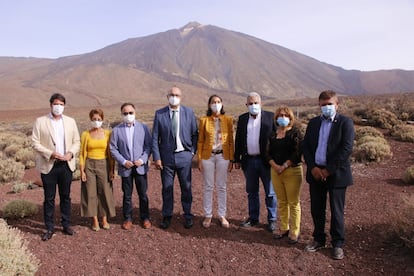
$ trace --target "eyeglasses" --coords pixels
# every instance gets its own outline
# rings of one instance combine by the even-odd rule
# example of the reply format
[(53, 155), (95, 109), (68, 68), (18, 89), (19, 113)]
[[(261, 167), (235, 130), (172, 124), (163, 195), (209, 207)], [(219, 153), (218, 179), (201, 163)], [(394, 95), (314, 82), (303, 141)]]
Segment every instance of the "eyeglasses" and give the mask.
[(133, 115), (135, 113), (132, 111), (128, 112), (123, 112), (124, 117), (125, 116), (129, 115)]
[(180, 95), (176, 94), (169, 94), (170, 97), (180, 97)]
[(259, 102), (250, 102), (248, 103), (246, 104), (248, 105), (259, 104)]

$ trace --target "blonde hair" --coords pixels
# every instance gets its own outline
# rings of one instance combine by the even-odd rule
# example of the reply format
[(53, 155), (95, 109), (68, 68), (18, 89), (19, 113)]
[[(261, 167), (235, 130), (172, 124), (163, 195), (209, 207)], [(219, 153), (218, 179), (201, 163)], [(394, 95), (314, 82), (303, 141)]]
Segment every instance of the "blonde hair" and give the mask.
[(285, 106), (281, 106), (277, 108), (274, 114), (274, 116), (275, 122), (279, 116), (282, 112), (287, 114), (290, 120), (288, 127), (293, 126), (293, 125), (295, 122), (295, 117), (293, 111), (289, 107)]

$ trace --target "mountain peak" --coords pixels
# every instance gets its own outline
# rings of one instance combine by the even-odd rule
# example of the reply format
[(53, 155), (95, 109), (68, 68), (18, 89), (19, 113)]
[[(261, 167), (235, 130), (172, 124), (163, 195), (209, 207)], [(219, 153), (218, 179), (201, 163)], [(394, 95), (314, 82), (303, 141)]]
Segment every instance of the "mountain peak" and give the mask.
[(187, 24), (179, 29), (181, 34), (181, 35), (185, 35), (192, 31), (192, 30), (203, 27), (203, 25), (195, 21), (194, 21), (187, 23)]

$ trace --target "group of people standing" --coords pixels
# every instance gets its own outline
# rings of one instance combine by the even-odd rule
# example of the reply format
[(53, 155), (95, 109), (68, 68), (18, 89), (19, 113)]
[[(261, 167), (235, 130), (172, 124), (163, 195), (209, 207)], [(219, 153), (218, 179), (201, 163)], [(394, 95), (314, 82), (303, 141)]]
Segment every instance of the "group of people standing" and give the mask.
[[(74, 235), (70, 225), (71, 209), (70, 188), (75, 167), (75, 157), (78, 152), (81, 177), (81, 215), (93, 218), (91, 230), (110, 229), (108, 218), (116, 215), (112, 183), (115, 173), (115, 164), (118, 164), (118, 174), (122, 180), (123, 202), (122, 208), (123, 218), (122, 228), (129, 231), (132, 226), (132, 195), (134, 183), (139, 197), (139, 208), (142, 227), (146, 229), (152, 227), (147, 193), (148, 181), (149, 159), (151, 155), (156, 169), (160, 170), (162, 186), (162, 219), (159, 226), (163, 229), (168, 229), (172, 221), (174, 206), (174, 179), (177, 174), (180, 189), (185, 229), (193, 227), (192, 200), (192, 162), (195, 154), (198, 158), (198, 168), (203, 176), (203, 202), (204, 218), (201, 225), (205, 228), (211, 227), (213, 215), (213, 192), (216, 185), (218, 209), (217, 213), (220, 226), (229, 228), (230, 224), (226, 217), (227, 211), (227, 175), (233, 168), (242, 170), (245, 177), (248, 202), (248, 218), (241, 223), (241, 227), (253, 227), (259, 223), (260, 209), (259, 186), (262, 181), (267, 212), (267, 230), (273, 233), (275, 239), (287, 238), (290, 245), (299, 241), (301, 216), (300, 193), (303, 175), (302, 160), (307, 164), (306, 180), (310, 184), (311, 212), (314, 224), (313, 241), (305, 247), (306, 251), (313, 252), (324, 247), (326, 242), (325, 225), (327, 193), (329, 197), (331, 212), (331, 233), (334, 259), (343, 259), (344, 229), (344, 208), (346, 186), (353, 184), (349, 159), (352, 149), (354, 133), (352, 120), (337, 113), (338, 97), (334, 91), (323, 91), (318, 98), (322, 114), (310, 120), (304, 136), (296, 123), (293, 111), (287, 106), (279, 107), (274, 113), (262, 110), (260, 94), (253, 92), (248, 94), (246, 104), (248, 111), (238, 117), (236, 133), (234, 134), (233, 117), (226, 115), (221, 96), (213, 95), (209, 98), (206, 115), (201, 117), (198, 124), (192, 108), (181, 105), (182, 91), (174, 85), (167, 93), (168, 105), (156, 111), (151, 132), (145, 124), (137, 120), (135, 106), (131, 103), (124, 103), (121, 107), (122, 122), (114, 127), (112, 131), (102, 128), (104, 117), (103, 110), (93, 108), (88, 115), (92, 126), (80, 136), (74, 119), (63, 115), (66, 99), (60, 93), (53, 94), (50, 99), (51, 113), (36, 119), (32, 136), (33, 147), (37, 153), (36, 166), (40, 171), (44, 189), (44, 218), (47, 232), (41, 237), (45, 241), (51, 239), (54, 233), (54, 217), (56, 186), (58, 186), (63, 234)], [(276, 230), (277, 213), (281, 222)]]

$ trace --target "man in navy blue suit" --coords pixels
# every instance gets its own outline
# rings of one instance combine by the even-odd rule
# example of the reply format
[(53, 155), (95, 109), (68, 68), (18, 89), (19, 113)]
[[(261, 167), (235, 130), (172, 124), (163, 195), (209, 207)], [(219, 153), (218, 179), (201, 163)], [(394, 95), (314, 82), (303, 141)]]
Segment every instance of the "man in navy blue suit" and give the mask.
[(136, 188), (138, 193), (139, 199), (140, 216), (143, 228), (147, 229), (151, 227), (149, 212), (149, 202), (147, 194), (148, 182), (147, 184), (148, 159), (151, 153), (151, 136), (148, 127), (135, 119), (136, 112), (135, 107), (132, 103), (124, 103), (121, 107), (121, 111), (123, 118), (123, 122), (116, 126), (112, 132), (110, 142), (110, 148), (111, 154), (118, 164), (118, 173), (122, 179), (123, 201), (123, 214), (124, 220), (122, 228), (126, 230), (130, 230), (132, 226), (132, 214), (133, 206), (132, 201), (133, 181), (135, 181)]
[(265, 160), (266, 149), (268, 138), (275, 129), (274, 116), (272, 112), (261, 110), (261, 98), (259, 94), (255, 92), (251, 92), (247, 97), (246, 105), (250, 111), (239, 116), (235, 140), (235, 153), (234, 160), (236, 169), (242, 168), (246, 179), (246, 191), (248, 195), (248, 203), (249, 217), (240, 225), (243, 227), (250, 227), (259, 224), (260, 203), (259, 196), (259, 180), (262, 180), (265, 193), (265, 202), (267, 209), (268, 231), (272, 232), (275, 230), (276, 218), (276, 210), (277, 202), (270, 175), (270, 166)]
[(306, 246), (305, 250), (309, 252), (314, 252), (321, 248), (324, 248), (326, 243), (325, 224), (327, 194), (329, 194), (329, 199), (331, 215), (330, 231), (331, 241), (333, 247), (332, 254), (333, 259), (339, 260), (344, 258), (343, 248), (345, 231), (344, 222), (344, 215), (345, 195), (347, 186), (352, 185), (352, 175), (350, 163), (350, 157), (353, 148), (354, 134), (354, 127), (351, 119), (337, 113), (338, 103), (338, 97), (334, 91), (328, 90), (320, 93), (319, 98), (319, 105), (321, 109), (322, 115), (314, 118), (309, 121), (303, 143), (303, 153), (307, 168), (306, 179), (309, 184), (311, 203), (311, 210), (314, 226), (313, 236), (314, 240)]
[(154, 118), (152, 137), (153, 157), (155, 163), (155, 167), (161, 171), (162, 191), (163, 204), (162, 209), (162, 214), (163, 218), (159, 228), (166, 229), (170, 226), (173, 213), (173, 207), (174, 199), (173, 194), (174, 179), (177, 174), (181, 190), (181, 201), (184, 214), (184, 227), (188, 229), (193, 226), (193, 216), (191, 212), (192, 200), (192, 190), (191, 186), (192, 168), (192, 159), (196, 152), (198, 135), (198, 130), (195, 116), (192, 109), (181, 105), (182, 91), (174, 85), (167, 94), (169, 105), (156, 111)]

